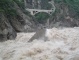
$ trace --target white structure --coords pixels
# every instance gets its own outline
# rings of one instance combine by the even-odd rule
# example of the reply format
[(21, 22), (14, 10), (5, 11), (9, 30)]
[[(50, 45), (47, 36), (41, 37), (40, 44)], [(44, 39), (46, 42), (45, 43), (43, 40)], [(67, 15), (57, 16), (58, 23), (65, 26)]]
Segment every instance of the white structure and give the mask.
[[(38, 9), (30, 9), (28, 8), (25, 9), (31, 13), (31, 15), (34, 15), (40, 12), (44, 12), (50, 14), (50, 15), (55, 11), (55, 7), (53, 1), (52, 1), (48, 3), (52, 4), (52, 8), (49, 10), (42, 10), (40, 5), (41, 1), (39, 0), (38, 3)], [(32, 0), (32, 2), (33, 8), (36, 8), (34, 7), (35, 5), (34, 4), (35, 0)], [(26, 5), (26, 0), (24, 0), (25, 4), (25, 8), (27, 4)]]
[(52, 14), (53, 10), (47, 10), (35, 9), (25, 9), (31, 13), (31, 15), (34, 15), (40, 12), (44, 12), (50, 14)]

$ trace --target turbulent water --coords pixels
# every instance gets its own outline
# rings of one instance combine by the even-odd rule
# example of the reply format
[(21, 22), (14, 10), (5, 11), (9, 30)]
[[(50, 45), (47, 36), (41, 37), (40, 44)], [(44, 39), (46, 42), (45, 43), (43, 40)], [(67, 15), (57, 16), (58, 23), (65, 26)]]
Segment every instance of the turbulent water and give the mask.
[(45, 34), (48, 39), (48, 41), (44, 41), (43, 39), (37, 40), (37, 39), (29, 43), (30, 42), (26, 42), (36, 33), (18, 33), (18, 35), (16, 39), (17, 40), (10, 40), (3, 42), (0, 43), (0, 60), (79, 60), (79, 27), (75, 27), (77, 28), (67, 28), (59, 29), (55, 28), (49, 29), (46, 30), (46, 34)]

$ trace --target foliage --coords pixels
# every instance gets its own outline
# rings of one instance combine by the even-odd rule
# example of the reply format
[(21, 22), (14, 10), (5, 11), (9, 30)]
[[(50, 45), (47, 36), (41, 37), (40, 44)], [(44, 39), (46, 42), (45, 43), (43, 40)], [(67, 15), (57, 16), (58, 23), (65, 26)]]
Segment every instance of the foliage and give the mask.
[(74, 11), (79, 15), (79, 0), (65, 0), (65, 1), (69, 7), (70, 8)]
[(54, 0), (55, 3), (60, 3), (64, 0)]
[(54, 0), (55, 3), (59, 3), (58, 4), (63, 2), (64, 3), (69, 6), (69, 9), (74, 12), (79, 16), (79, 0)]
[(48, 3), (47, 8), (49, 11), (52, 7), (52, 5)]
[(44, 9), (51, 9), (52, 7), (52, 5), (48, 3), (50, 1), (48, 0), (41, 0), (41, 8)]
[(0, 0), (0, 12), (4, 12), (6, 15), (14, 15), (16, 11), (15, 10), (13, 7), (14, 6), (13, 1), (14, 0)]
[(41, 23), (45, 22), (48, 17), (49, 19), (49, 14), (42, 12), (38, 13), (35, 15), (35, 16), (38, 22)]
[(14, 7), (14, 1), (20, 6), (20, 8), (24, 9), (24, 5), (23, 0), (4, 0), (0, 0), (0, 12), (3, 12), (7, 15), (16, 15), (16, 11)]
[(24, 0), (14, 0), (22, 10), (23, 9), (25, 8), (24, 5)]

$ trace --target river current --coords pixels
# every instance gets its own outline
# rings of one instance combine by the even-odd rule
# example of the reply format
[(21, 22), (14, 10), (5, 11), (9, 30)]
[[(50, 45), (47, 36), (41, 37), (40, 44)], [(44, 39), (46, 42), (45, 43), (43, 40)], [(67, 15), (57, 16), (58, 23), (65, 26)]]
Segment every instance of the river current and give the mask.
[(79, 60), (79, 27), (74, 27), (76, 28), (62, 28), (64, 29), (58, 28), (46, 29), (46, 31), (45, 35), (48, 39), (49, 40), (45, 41), (42, 39), (37, 40), (39, 39), (36, 39), (31, 42), (28, 42), (31, 37), (35, 34), (35, 32), (31, 33), (17, 33), (17, 36), (15, 40), (9, 40), (4, 42), (0, 42), (0, 60)]

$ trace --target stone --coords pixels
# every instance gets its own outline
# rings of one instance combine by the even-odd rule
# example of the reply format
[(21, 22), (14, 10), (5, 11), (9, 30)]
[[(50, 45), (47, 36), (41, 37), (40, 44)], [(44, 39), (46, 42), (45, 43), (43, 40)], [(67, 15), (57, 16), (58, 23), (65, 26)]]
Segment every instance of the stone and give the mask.
[(31, 42), (36, 39), (44, 39), (45, 37), (46, 29), (45, 28), (41, 28), (36, 31), (36, 32), (28, 42)]

